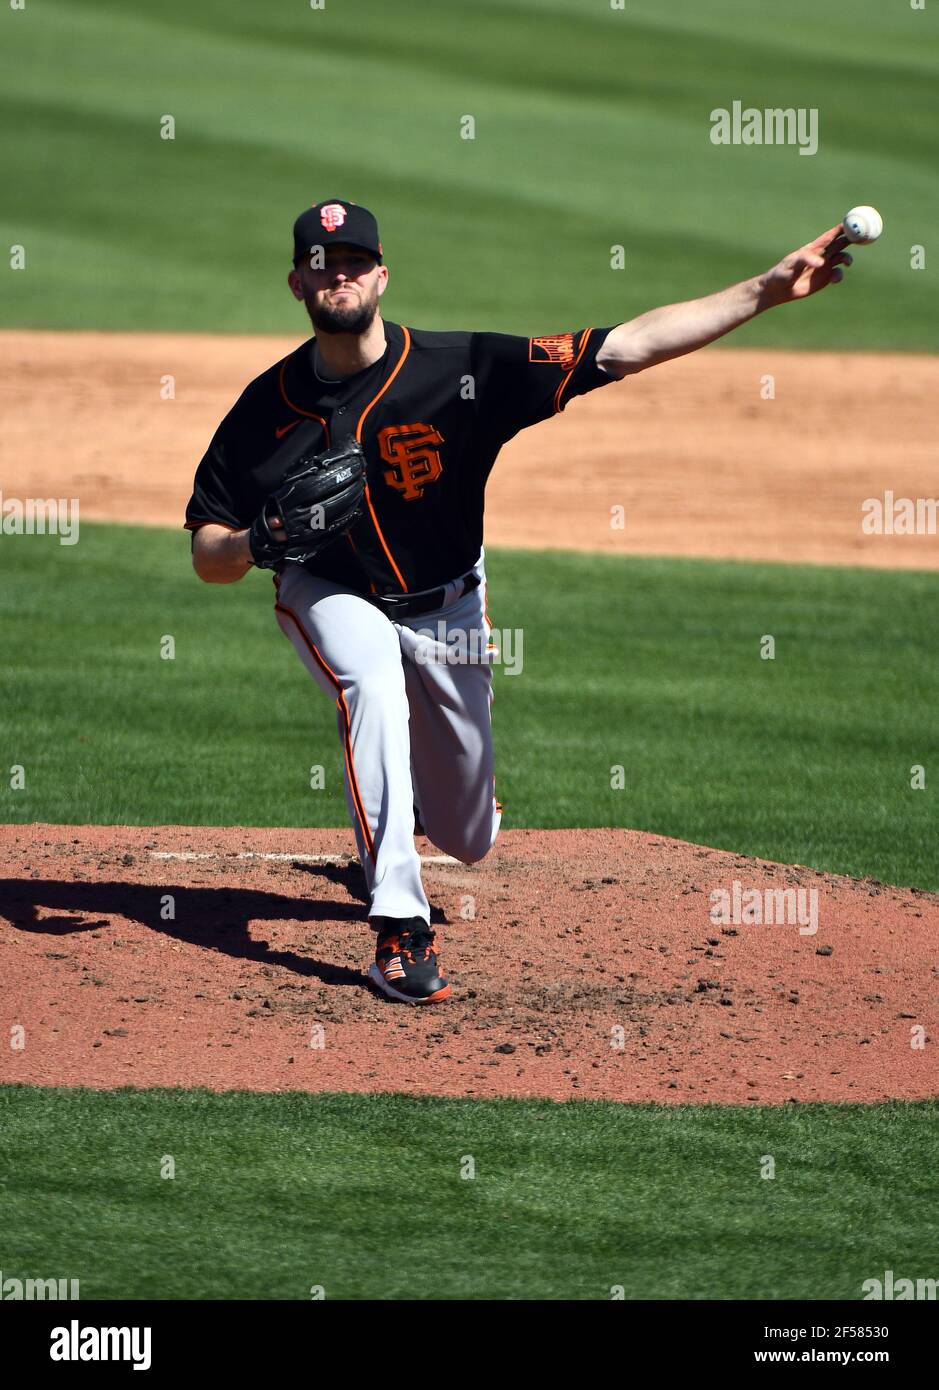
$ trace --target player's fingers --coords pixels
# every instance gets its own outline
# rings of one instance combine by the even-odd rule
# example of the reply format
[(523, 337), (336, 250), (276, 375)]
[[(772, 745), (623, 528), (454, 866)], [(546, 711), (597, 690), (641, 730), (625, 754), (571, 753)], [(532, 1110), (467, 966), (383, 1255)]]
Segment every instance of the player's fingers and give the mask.
[(782, 261), (777, 269), (789, 282), (794, 282), (800, 278), (806, 270), (819, 268), (825, 263), (822, 258), (810, 254), (803, 250), (791, 254)]
[(839, 223), (822, 234), (811, 243), (807, 244), (806, 250), (814, 252), (825, 250), (839, 235), (843, 234), (843, 224)]
[(836, 266), (831, 272), (829, 283), (838, 284), (844, 279), (844, 271), (840, 266)]
[(853, 256), (847, 252), (842, 252), (832, 258), (831, 264), (838, 265), (851, 266), (853, 263)]
[(827, 247), (824, 253), (827, 259), (831, 260), (845, 248), (850, 243), (846, 235), (840, 235), (831, 242)]

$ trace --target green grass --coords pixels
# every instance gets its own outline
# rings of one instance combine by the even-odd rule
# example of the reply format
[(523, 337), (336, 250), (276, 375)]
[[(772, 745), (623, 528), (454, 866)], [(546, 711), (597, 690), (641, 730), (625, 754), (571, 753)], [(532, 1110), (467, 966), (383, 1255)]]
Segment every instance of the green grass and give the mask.
[[(935, 1277), (939, 1107), (935, 1103), (767, 1108), (622, 1106), (595, 1102), (452, 1101), (391, 1096), (56, 1090), (14, 1086), (0, 1089), (0, 1203), (3, 1277), (78, 1277), (82, 1298), (308, 1298), (316, 1285), (330, 1298), (608, 1299), (618, 1285), (628, 1298), (858, 1299), (867, 1277)], [(775, 1178), (760, 1178), (766, 1155), (775, 1160)], [(175, 1178), (160, 1178), (166, 1155), (175, 1162)], [(475, 1178), (461, 1178), (468, 1156), (475, 1162)]]
[[(933, 639), (939, 584), (935, 574), (523, 552), (488, 552), (491, 618), (497, 629), (522, 629), (523, 674), (496, 668), (493, 720), (499, 794), (506, 807), (505, 826), (612, 826), (646, 829), (744, 853), (939, 890), (935, 804), (939, 652)], [(61, 547), (54, 536), (0, 540), (1, 765), (25, 767), (25, 790), (0, 780), (0, 822), (346, 826), (334, 707), (308, 676), (273, 618), (271, 577), (254, 572), (237, 586), (204, 586), (190, 569), (188, 536), (154, 529), (83, 525), (78, 545)], [(776, 660), (759, 659), (763, 634), (776, 638)], [(926, 790), (911, 790), (911, 767), (926, 767)], [(325, 767), (325, 789), (308, 786), (314, 763)], [(164, 635), (175, 638), (175, 660), (159, 658)], [(611, 768), (625, 769), (625, 787), (611, 788)]]
[[(850, 13), (814, 1), (632, 0), (618, 12), (603, 0), (345, 0), (315, 12), (299, 0), (163, 0), (31, 0), (26, 10), (0, 13), (0, 114), (12, 137), (2, 146), (2, 244), (26, 246), (27, 270), (5, 272), (2, 324), (70, 328), (301, 331), (305, 319), (284, 286), (293, 217), (319, 196), (348, 196), (377, 211), (393, 276), (385, 307), (390, 317), (426, 327), (483, 327), (529, 333), (617, 322), (658, 303), (700, 294), (756, 272), (863, 201), (880, 206), (887, 229), (878, 247), (862, 251), (848, 284), (808, 305), (761, 317), (736, 335), (737, 343), (933, 350), (935, 339), (930, 295), (935, 270), (910, 270), (911, 247), (926, 244), (939, 212), (934, 94), (939, 77), (938, 8), (855, 0)], [(819, 152), (806, 158), (794, 146), (712, 146), (710, 112), (737, 99), (745, 105), (818, 109)], [(625, 247), (626, 270), (610, 269), (610, 248)], [(175, 118), (175, 140), (160, 139), (162, 116)], [(475, 118), (475, 140), (460, 139), (460, 121)]]

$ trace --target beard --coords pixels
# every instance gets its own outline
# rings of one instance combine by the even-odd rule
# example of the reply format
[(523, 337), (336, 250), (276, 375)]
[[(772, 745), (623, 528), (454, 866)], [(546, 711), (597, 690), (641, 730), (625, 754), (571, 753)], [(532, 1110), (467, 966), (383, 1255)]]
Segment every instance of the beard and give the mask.
[(378, 308), (377, 286), (370, 295), (341, 303), (329, 305), (324, 302), (317, 305), (311, 297), (303, 297), (314, 331), (329, 334), (348, 334), (360, 336), (367, 332), (375, 319)]

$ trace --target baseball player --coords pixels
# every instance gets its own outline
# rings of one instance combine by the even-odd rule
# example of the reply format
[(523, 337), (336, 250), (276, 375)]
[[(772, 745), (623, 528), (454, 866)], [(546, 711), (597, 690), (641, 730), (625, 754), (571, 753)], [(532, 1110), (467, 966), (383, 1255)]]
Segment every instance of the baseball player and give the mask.
[(220, 425), (198, 467), (186, 515), (196, 573), (207, 583), (239, 581), (253, 565), (273, 570), (276, 619), (314, 682), (335, 704), (343, 753), (346, 801), (369, 893), (369, 922), (378, 936), (370, 980), (393, 1000), (416, 1004), (443, 1001), (452, 992), (440, 961), (414, 837), (421, 829), (439, 849), (470, 865), (484, 857), (496, 839), (503, 810), (496, 796), (491, 732), (492, 664), (497, 657), (488, 612), (483, 530), (484, 486), (501, 447), (522, 429), (557, 414), (578, 395), (699, 348), (772, 306), (805, 297), (841, 279), (850, 259), (840, 224), (756, 277), (700, 299), (664, 306), (614, 326), (523, 337), (486, 332), (418, 330), (384, 319), (379, 308), (389, 280), (375, 216), (346, 199), (329, 199), (303, 211), (294, 224), (294, 262), (287, 284), (309, 313), (315, 335), (252, 381)]

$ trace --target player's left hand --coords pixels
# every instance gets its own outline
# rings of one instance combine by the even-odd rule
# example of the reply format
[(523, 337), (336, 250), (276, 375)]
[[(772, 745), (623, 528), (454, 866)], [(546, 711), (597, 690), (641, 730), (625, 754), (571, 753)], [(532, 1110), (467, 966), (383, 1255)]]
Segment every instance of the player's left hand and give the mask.
[(760, 292), (760, 308), (766, 308), (807, 297), (832, 284), (838, 284), (844, 277), (844, 267), (852, 265), (852, 256), (844, 249), (849, 243), (840, 223), (808, 244), (789, 254), (761, 277)]

